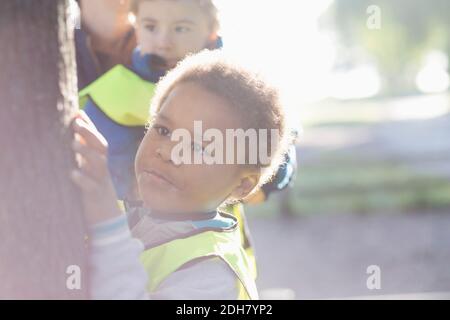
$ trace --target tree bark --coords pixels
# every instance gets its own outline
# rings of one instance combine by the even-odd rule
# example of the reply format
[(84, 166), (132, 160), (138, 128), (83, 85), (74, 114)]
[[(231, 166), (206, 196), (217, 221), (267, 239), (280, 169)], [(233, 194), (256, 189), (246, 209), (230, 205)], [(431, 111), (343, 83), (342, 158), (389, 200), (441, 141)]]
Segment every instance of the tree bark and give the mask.
[[(87, 298), (85, 229), (79, 190), (71, 183), (69, 175), (75, 164), (75, 159), (70, 146), (74, 135), (68, 124), (78, 108), (73, 38), (73, 26), (70, 25), (67, 0), (1, 0), (0, 5), (0, 219), (0, 298), (75, 299)], [(71, 265), (77, 265), (81, 271), (81, 289), (76, 289), (76, 273), (68, 274)], [(67, 286), (68, 278), (75, 287)]]

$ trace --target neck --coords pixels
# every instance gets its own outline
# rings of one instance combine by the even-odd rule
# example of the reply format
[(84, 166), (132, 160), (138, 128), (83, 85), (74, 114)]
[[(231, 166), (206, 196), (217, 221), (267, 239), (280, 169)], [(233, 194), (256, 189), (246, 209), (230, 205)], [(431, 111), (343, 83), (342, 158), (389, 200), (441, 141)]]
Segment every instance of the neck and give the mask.
[(214, 218), (216, 216), (217, 212), (216, 210), (211, 211), (195, 212), (181, 212), (183, 213), (178, 212), (174, 213), (175, 212), (163, 212), (151, 210), (149, 210), (149, 215), (154, 218), (165, 220), (180, 221), (193, 220), (191, 221), (205, 220)]

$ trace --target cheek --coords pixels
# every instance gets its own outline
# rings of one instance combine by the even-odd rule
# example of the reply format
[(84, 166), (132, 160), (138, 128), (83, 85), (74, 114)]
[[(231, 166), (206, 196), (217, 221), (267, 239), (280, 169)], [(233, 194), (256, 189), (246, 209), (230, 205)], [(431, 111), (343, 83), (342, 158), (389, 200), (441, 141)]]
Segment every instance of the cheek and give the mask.
[(233, 188), (236, 180), (236, 173), (230, 166), (222, 165), (188, 165), (184, 173), (185, 177), (185, 181), (189, 181), (189, 186), (185, 189), (192, 193), (192, 197), (200, 199), (216, 198), (222, 200), (221, 198), (229, 194)]
[(152, 147), (152, 141), (151, 141), (149, 133), (147, 133), (144, 137), (140, 145), (136, 154), (135, 162), (137, 168), (146, 158), (148, 159), (151, 153)]
[(154, 53), (154, 48), (153, 43), (155, 43), (154, 39), (152, 38), (154, 37), (152, 33), (144, 29), (137, 28), (137, 40), (140, 45), (141, 53), (142, 54), (150, 54)]
[(136, 154), (134, 166), (136, 176), (138, 174), (143, 166), (142, 167), (143, 159), (145, 158), (143, 154), (143, 151), (141, 147), (140, 146)]
[(178, 46), (179, 54), (180, 56), (184, 56), (189, 53), (196, 53), (200, 51), (205, 48), (208, 42), (208, 37), (203, 36), (199, 36), (195, 34), (193, 34), (184, 37), (178, 41)]

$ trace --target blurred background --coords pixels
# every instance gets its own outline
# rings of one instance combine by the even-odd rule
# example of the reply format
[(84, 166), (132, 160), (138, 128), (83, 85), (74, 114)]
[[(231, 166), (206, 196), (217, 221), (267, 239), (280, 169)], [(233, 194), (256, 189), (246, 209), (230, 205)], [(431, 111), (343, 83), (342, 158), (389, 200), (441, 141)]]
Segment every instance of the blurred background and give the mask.
[[(225, 49), (236, 58), (258, 69), (281, 88), (292, 126), (302, 128), (297, 147), (297, 154), (300, 165), (295, 185), (287, 192), (273, 196), (263, 205), (247, 206), (248, 217), (254, 240), (259, 266), (258, 284), (264, 298), (333, 298), (409, 294), (403, 297), (449, 296), (450, 288), (450, 121), (449, 67), (450, 47), (450, 2), (446, 0), (370, 0), (318, 0), (314, 1), (272, 0), (217, 0), (220, 9)], [(367, 268), (372, 265), (380, 267), (381, 288), (370, 290), (367, 286)]]

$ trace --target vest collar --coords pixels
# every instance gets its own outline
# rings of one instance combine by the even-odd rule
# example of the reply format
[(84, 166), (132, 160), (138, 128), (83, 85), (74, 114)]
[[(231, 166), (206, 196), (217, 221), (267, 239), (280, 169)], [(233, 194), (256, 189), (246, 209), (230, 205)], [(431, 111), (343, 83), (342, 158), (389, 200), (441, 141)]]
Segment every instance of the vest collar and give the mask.
[(214, 226), (196, 227), (192, 220), (171, 220), (155, 218), (147, 214), (142, 214), (140, 218), (136, 219), (135, 223), (130, 226), (133, 237), (139, 239), (144, 245), (145, 249), (149, 249), (174, 240), (187, 238), (207, 231), (222, 232), (232, 232), (237, 230), (238, 222), (235, 217), (227, 213), (219, 212), (221, 216), (231, 219), (234, 222), (228, 227), (220, 227)]
[(126, 211), (136, 210), (140, 210), (140, 215), (146, 215), (154, 219), (160, 220), (171, 221), (200, 221), (204, 220), (213, 219), (218, 213), (222, 215), (224, 214), (216, 210), (206, 212), (182, 213), (175, 213), (168, 215), (164, 214), (158, 214), (143, 206), (143, 202), (139, 200), (128, 200), (124, 202)]

